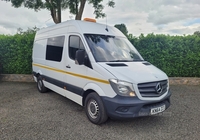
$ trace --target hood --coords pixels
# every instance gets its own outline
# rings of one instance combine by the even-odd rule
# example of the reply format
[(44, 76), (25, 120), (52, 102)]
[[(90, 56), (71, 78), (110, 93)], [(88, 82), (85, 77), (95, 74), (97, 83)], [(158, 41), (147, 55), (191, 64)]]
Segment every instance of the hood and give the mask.
[(145, 62), (119, 62), (111, 63), (113, 62), (102, 63), (98, 63), (108, 71), (114, 75), (117, 79), (127, 81), (135, 84), (148, 82), (159, 81), (168, 79), (167, 75), (162, 71), (156, 67), (149, 63), (144, 61)]

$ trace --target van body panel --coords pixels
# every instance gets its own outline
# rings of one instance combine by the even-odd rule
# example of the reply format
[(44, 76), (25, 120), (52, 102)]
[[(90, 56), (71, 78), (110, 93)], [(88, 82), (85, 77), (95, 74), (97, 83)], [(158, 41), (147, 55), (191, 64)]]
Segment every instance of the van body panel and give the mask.
[(84, 87), (84, 91), (91, 90), (92, 89), (96, 92), (101, 96), (108, 96), (106, 94), (100, 86), (94, 83), (86, 83), (88, 84)]
[(52, 90), (69, 99), (70, 99), (80, 105), (82, 105), (82, 96), (78, 95), (66, 90), (55, 85), (48, 82), (44, 81), (45, 86), (47, 87), (51, 87), (51, 91)]
[(110, 35), (125, 37), (123, 33), (120, 31), (115, 29), (117, 28), (109, 26), (108, 26), (97, 23), (89, 22), (77, 22), (82, 32), (88, 34), (86, 33), (95, 34)]
[(135, 84), (147, 82), (158, 81), (165, 79), (169, 79), (168, 78), (164, 72), (163, 72), (159, 69), (152, 65), (147, 65), (149, 66), (144, 65), (143, 62), (120, 62), (120, 64), (124, 64), (127, 66), (111, 66), (108, 64), (114, 64), (112, 63), (99, 63), (100, 65), (109, 71), (114, 75), (121, 80), (127, 81), (132, 83)]

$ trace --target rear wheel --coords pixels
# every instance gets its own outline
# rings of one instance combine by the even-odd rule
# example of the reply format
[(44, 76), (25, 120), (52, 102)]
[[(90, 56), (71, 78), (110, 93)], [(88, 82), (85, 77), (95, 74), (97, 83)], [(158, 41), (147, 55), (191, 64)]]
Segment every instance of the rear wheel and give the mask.
[(43, 81), (41, 76), (38, 76), (37, 79), (37, 87), (39, 92), (43, 93), (47, 92), (48, 89), (44, 86)]
[(94, 93), (91, 93), (86, 97), (85, 102), (85, 108), (86, 114), (88, 118), (92, 123), (97, 124), (101, 124), (105, 122), (108, 118), (107, 114), (102, 101), (100, 97), (96, 94), (98, 93), (92, 92)]

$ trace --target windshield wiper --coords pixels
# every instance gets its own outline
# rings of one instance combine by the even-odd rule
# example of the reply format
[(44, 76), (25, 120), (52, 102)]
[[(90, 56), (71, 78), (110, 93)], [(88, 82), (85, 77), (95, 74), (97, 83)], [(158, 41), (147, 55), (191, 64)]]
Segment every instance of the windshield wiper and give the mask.
[(140, 59), (137, 60), (137, 59), (132, 61), (136, 62), (140, 62), (145, 61)]
[(110, 60), (112, 61), (108, 61), (111, 62), (132, 62), (134, 60)]
[(137, 60), (112, 60), (108, 62), (141, 62), (145, 60), (137, 59), (139, 60), (135, 59)]

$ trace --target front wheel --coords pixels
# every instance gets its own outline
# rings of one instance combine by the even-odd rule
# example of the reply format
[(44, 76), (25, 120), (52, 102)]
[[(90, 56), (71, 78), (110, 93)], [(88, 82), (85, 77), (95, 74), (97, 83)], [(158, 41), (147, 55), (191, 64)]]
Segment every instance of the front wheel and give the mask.
[(91, 93), (86, 97), (85, 102), (85, 108), (86, 114), (88, 118), (92, 123), (97, 124), (101, 124), (105, 122), (108, 118), (107, 114), (102, 101), (100, 97), (96, 94), (98, 93), (92, 92), (94, 93)]
[(43, 83), (42, 78), (43, 77), (39, 76), (37, 78), (37, 87), (39, 92), (43, 93), (47, 92), (47, 88), (45, 87)]

